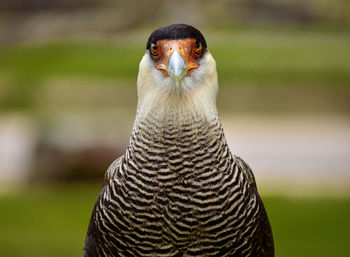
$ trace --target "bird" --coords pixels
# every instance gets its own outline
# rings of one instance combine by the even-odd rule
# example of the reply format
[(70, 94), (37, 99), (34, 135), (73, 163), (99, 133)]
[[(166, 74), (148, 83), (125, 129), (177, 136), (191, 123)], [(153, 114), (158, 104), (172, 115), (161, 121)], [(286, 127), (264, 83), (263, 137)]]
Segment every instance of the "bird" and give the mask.
[(135, 119), (129, 142), (124, 154), (113, 162), (105, 173), (103, 187), (93, 209), (85, 240), (83, 252), (85, 257), (144, 256), (195, 256), (274, 257), (274, 245), (271, 227), (264, 205), (259, 195), (253, 172), (246, 162), (230, 152), (216, 106), (216, 97), (218, 89), (218, 79), (215, 61), (208, 48), (206, 40), (201, 32), (193, 26), (184, 24), (173, 24), (156, 29), (151, 33), (147, 41), (145, 53), (140, 62), (137, 80), (137, 91), (138, 99)]

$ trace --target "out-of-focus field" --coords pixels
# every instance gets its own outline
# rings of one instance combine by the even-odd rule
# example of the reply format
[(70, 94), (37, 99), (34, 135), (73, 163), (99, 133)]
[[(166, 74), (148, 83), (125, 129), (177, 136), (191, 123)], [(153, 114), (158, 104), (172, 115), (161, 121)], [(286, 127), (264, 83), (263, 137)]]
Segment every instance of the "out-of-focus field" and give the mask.
[[(281, 87), (283, 92), (289, 92), (304, 101), (325, 101), (326, 106), (320, 111), (338, 110), (349, 111), (348, 103), (350, 74), (350, 33), (342, 30), (277, 28), (214, 30), (204, 31), (211, 51), (217, 62), (221, 91), (233, 86), (237, 89), (252, 88), (264, 97), (271, 87)], [(124, 99), (123, 95), (134, 95), (133, 101), (124, 101), (125, 107), (134, 107), (136, 94), (134, 94), (139, 61), (144, 53), (145, 43), (148, 33), (146, 29), (125, 36), (121, 35), (113, 40), (105, 41), (42, 42), (38, 43), (5, 47), (0, 49), (0, 75), (1, 81), (0, 106), (3, 110), (16, 108), (38, 109), (50, 103), (55, 107), (79, 106), (86, 99), (90, 99), (96, 93), (110, 86), (118, 93), (117, 100)], [(119, 102), (106, 98), (97, 103), (97, 108), (116, 106)], [(227, 106), (226, 102), (233, 103), (229, 99), (223, 98), (218, 105)], [(298, 99), (295, 99), (293, 107), (298, 107)], [(86, 100), (84, 107), (89, 107), (90, 101)], [(106, 95), (110, 95), (111, 90), (106, 90)], [(74, 92), (74, 100), (70, 92)], [(71, 101), (63, 100), (68, 97)]]
[[(277, 83), (289, 85), (298, 83), (316, 85), (347, 85), (350, 78), (349, 57), (350, 32), (344, 31), (315, 29), (305, 30), (290, 29), (286, 28), (276, 29), (260, 28), (262, 29), (228, 30), (210, 30), (206, 35), (208, 46), (217, 61), (219, 72), (223, 81), (248, 82), (256, 84)], [(8, 76), (10, 80), (15, 83), (18, 78), (27, 79), (33, 83), (49, 78), (55, 78), (59, 76), (74, 77), (86, 76), (107, 79), (135, 79), (139, 62), (144, 52), (147, 35), (145, 31), (135, 32), (134, 36), (122, 35), (109, 41), (81, 42), (53, 42), (41, 43), (18, 46), (3, 47), (1, 51), (0, 70), (2, 74)]]
[[(12, 257), (32, 256), (39, 257), (59, 257), (63, 256), (68, 257), (82, 256), (83, 243), (93, 204), (99, 194), (100, 186), (92, 184), (72, 184), (59, 187), (27, 189), (13, 195), (0, 195), (0, 225), (1, 229), (0, 242), (1, 256)], [(350, 255), (350, 248), (348, 244), (350, 237), (348, 232), (350, 228), (350, 198), (335, 199), (331, 198), (306, 198), (279, 196), (265, 196), (263, 199), (270, 218), (274, 234), (276, 247), (276, 257), (309, 257), (313, 256), (324, 257), (329, 256), (346, 257)]]

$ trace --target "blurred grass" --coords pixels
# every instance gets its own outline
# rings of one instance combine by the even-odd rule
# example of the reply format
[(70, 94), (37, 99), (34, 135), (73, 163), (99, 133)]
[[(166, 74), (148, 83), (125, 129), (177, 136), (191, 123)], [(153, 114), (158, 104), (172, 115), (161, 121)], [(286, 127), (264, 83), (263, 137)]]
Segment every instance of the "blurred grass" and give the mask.
[(10, 257), (21, 256), (31, 256), (35, 257), (46, 256), (82, 256), (82, 250), (84, 238), (94, 201), (98, 195), (99, 187), (95, 186), (79, 185), (74, 186), (58, 187), (52, 189), (36, 188), (12, 195), (0, 196), (0, 225), (1, 229), (0, 238), (0, 243), (1, 255)]
[(217, 36), (213, 43), (212, 52), (217, 61), (218, 70), (221, 79), (230, 85), (249, 84), (261, 85), (286, 86), (296, 85), (303, 86), (350, 86), (350, 32), (335, 30), (331, 31), (327, 31), (313, 29), (272, 28), (267, 29), (240, 31), (230, 31), (226, 32), (224, 37)]
[[(63, 186), (56, 186), (52, 188), (29, 188), (21, 193), (0, 195), (0, 225), (1, 229), (0, 240), (1, 255), (8, 257), (31, 256), (39, 257), (49, 256), (53, 257), (57, 256), (82, 256), (83, 243), (92, 208), (100, 190), (100, 185), (72, 184)], [(265, 196), (264, 201), (273, 229), (276, 247), (276, 256), (283, 257), (291, 257), (330, 256), (345, 257), (350, 255), (350, 248), (348, 244), (350, 237), (348, 232), (350, 228), (350, 198), (337, 199), (327, 198), (306, 198), (279, 196)]]
[[(293, 86), (306, 87), (313, 86), (350, 88), (350, 32), (338, 30), (324, 30), (276, 28), (274, 29), (239, 29), (202, 31), (206, 36), (209, 48), (217, 62), (220, 84), (226, 87), (232, 86), (253, 85), (263, 89), (267, 86), (274, 86), (286, 88)], [(144, 53), (146, 37), (143, 32), (138, 35), (112, 41), (48, 42), (2, 47), (0, 51), (0, 105), (3, 109), (20, 108), (29, 108), (35, 105), (36, 91), (51, 81), (63, 78), (104, 81), (116, 81), (115, 86), (121, 81), (126, 81), (135, 85), (138, 71), (138, 65)]]
[(76, 77), (117, 78), (127, 79), (131, 78), (135, 79), (138, 71), (138, 64), (145, 52), (141, 46), (132, 46), (128, 44), (114, 44), (106, 42), (48, 42), (31, 45), (12, 46), (0, 50), (1, 59), (0, 64), (0, 72), (8, 76), (14, 81), (17, 79), (22, 78), (37, 82), (48, 78), (67, 77), (73, 76)]

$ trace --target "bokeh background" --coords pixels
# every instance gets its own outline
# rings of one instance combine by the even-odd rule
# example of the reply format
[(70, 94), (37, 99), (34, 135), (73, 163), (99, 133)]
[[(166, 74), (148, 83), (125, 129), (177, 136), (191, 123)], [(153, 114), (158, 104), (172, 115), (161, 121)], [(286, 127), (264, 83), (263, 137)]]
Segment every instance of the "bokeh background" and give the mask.
[(196, 0), (192, 1), (108, 0), (1, 0), (0, 5), (0, 255), (6, 257), (82, 256), (82, 247), (93, 204), (100, 191), (104, 172), (110, 163), (122, 154), (128, 142), (136, 109), (136, 80), (139, 62), (144, 53), (146, 40), (154, 29), (172, 23), (189, 23), (199, 28), (206, 37), (210, 51), (216, 59), (220, 85), (218, 107), (231, 150), (249, 163), (255, 173), (260, 191), (270, 217), (275, 239), (277, 257), (350, 256), (350, 169), (350, 2), (346, 0)]

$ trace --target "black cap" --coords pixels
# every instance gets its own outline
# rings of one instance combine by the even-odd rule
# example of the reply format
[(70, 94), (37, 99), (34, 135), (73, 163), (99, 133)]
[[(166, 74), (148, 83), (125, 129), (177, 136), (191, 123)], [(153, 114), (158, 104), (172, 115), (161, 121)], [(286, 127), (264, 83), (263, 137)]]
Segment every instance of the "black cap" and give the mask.
[(147, 42), (146, 49), (150, 49), (151, 44), (163, 39), (173, 40), (178, 39), (193, 38), (202, 43), (204, 49), (206, 49), (207, 45), (204, 37), (200, 31), (192, 26), (184, 24), (174, 24), (166, 26), (165, 26), (158, 29), (152, 32)]

